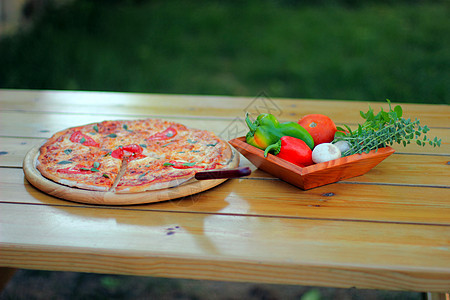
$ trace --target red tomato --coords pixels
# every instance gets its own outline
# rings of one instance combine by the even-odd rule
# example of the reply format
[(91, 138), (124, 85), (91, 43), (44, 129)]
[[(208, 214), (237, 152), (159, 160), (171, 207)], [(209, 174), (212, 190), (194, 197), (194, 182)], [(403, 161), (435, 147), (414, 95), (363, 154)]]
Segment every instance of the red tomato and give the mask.
[(335, 134), (337, 130), (335, 125), (333, 121), (327, 116), (320, 114), (311, 114), (303, 117), (297, 122), (308, 131), (313, 138), (315, 146), (322, 143), (329, 143), (333, 141)]

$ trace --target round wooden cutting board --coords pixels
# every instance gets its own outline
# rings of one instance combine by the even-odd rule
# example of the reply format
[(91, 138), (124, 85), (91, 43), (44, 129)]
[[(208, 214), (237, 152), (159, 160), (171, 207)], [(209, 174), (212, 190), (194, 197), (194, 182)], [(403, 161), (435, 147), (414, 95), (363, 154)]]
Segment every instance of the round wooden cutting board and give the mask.
[[(43, 177), (40, 172), (35, 168), (40, 146), (35, 146), (26, 155), (23, 162), (23, 168), (26, 179), (35, 187), (44, 192), (50, 195), (67, 200), (88, 204), (111, 205), (127, 205), (151, 203), (169, 200), (187, 196), (201, 192), (212, 188), (226, 181), (228, 179), (196, 180), (194, 179), (174, 187), (158, 190), (136, 193), (125, 193), (119, 194), (112, 192), (91, 191), (62, 185)], [(233, 155), (228, 168), (235, 168), (239, 166), (239, 156), (233, 148)]]

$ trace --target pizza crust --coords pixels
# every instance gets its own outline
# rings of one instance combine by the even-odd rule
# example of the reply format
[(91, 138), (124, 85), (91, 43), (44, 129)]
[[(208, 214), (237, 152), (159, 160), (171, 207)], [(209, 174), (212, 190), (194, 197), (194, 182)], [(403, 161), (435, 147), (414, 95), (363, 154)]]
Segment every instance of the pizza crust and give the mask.
[[(135, 193), (168, 189), (184, 184), (192, 180), (196, 172), (205, 170), (199, 167), (188, 171), (184, 170), (178, 172), (173, 170), (168, 171), (169, 177), (161, 176), (142, 184), (130, 181), (130, 183), (119, 186), (120, 182), (128, 168), (127, 157), (123, 158), (120, 168), (111, 184), (107, 186), (93, 183), (86, 180), (86, 176), (63, 176), (50, 167), (55, 167), (56, 163), (52, 161), (46, 161), (44, 157), (55, 156), (48, 150), (52, 147), (62, 147), (66, 143), (70, 144), (68, 136), (77, 130), (86, 134), (91, 133), (103, 148), (118, 148), (117, 142), (112, 139), (113, 135), (120, 136), (122, 141), (129, 143), (140, 142), (136, 139), (142, 137), (134, 133), (127, 136), (126, 132), (131, 132), (141, 130), (139, 126), (141, 122), (147, 126), (156, 125), (157, 131), (151, 128), (142, 130), (147, 133), (146, 137), (158, 134), (169, 127), (173, 127), (179, 130), (180, 134), (167, 144), (158, 140), (150, 145), (152, 150), (144, 149), (143, 154), (151, 155), (152, 159), (163, 159), (164, 156), (171, 157), (172, 152), (165, 153), (162, 148), (172, 143), (167, 149), (177, 150), (177, 146), (186, 145), (202, 151), (196, 150), (189, 151), (202, 153), (193, 153), (185, 156), (200, 159), (206, 157), (213, 168), (227, 168), (233, 157), (233, 152), (229, 144), (216, 136), (212, 133), (204, 130), (190, 129), (181, 124), (153, 119), (125, 121), (106, 121), (99, 123), (93, 123), (81, 126), (68, 128), (56, 133), (41, 146), (36, 162), (36, 169), (45, 177), (62, 185), (88, 190), (118, 193), (118, 194)], [(103, 124), (114, 124), (117, 133), (106, 130), (107, 136), (97, 135), (98, 129)], [(211, 148), (201, 144), (203, 137), (208, 140), (218, 141)], [(196, 138), (195, 142), (185, 138), (190, 134)], [(91, 182), (94, 178), (100, 174), (93, 174)], [(190, 143), (195, 145), (187, 145), (186, 140)], [(160, 153), (151, 152), (157, 149)], [(101, 131), (106, 129), (102, 126)], [(216, 148), (217, 143), (220, 147)], [(186, 151), (177, 151), (181, 153)]]
[(91, 185), (80, 182), (73, 180), (62, 178), (55, 176), (52, 172), (48, 172), (45, 168), (40, 167), (39, 161), (37, 161), (36, 166), (37, 170), (45, 177), (62, 185), (83, 189), (97, 191), (103, 191), (105, 192), (109, 190), (109, 187), (102, 186), (96, 185)]
[(193, 176), (187, 176), (183, 178), (178, 178), (170, 181), (164, 182), (155, 183), (149, 186), (142, 187), (140, 186), (129, 186), (125, 188), (118, 190), (113, 191), (118, 194), (135, 193), (159, 190), (176, 187), (190, 180), (191, 179), (195, 177)]
[(57, 182), (59, 183), (68, 186), (70, 186), (82, 189), (97, 191), (101, 191), (105, 192), (109, 190), (109, 188), (107, 187), (97, 186), (93, 185), (89, 185), (74, 181), (72, 181), (64, 179), (61, 179)]
[(48, 172), (45, 168), (40, 167), (39, 161), (36, 162), (36, 167), (39, 172), (45, 177), (60, 184), (71, 187), (75, 187), (77, 188), (90, 190), (99, 191), (108, 191), (108, 187), (92, 185), (88, 185), (81, 182), (77, 182), (76, 180), (72, 180), (61, 178), (57, 176), (55, 176), (52, 172)]

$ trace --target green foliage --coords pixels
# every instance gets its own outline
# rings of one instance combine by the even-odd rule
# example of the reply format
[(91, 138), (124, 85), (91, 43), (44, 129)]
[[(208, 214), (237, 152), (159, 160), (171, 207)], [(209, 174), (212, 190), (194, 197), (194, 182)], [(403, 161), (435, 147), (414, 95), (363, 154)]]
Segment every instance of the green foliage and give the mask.
[(303, 1), (288, 0), (270, 1), (146, 1), (142, 0), (114, 1), (99, 1), (79, 0), (64, 6), (51, 8), (30, 30), (0, 40), (0, 88), (68, 89), (163, 93), (237, 95), (253, 97), (263, 90), (272, 97), (347, 99), (374, 101), (387, 98), (400, 102), (448, 103), (450, 96), (450, 38), (449, 7), (444, 1), (363, 1), (341, 0)]
[(319, 290), (317, 289), (312, 289), (308, 291), (303, 295), (302, 294), (301, 300), (321, 300), (321, 294)]
[(389, 113), (382, 110), (375, 115), (371, 107), (367, 113), (360, 112), (362, 118), (366, 120), (363, 124), (359, 124), (357, 130), (352, 131), (349, 126), (344, 126), (347, 128), (338, 127), (338, 131), (336, 135), (336, 141), (343, 140), (350, 143), (350, 149), (342, 155), (346, 156), (358, 153), (368, 152), (383, 147), (390, 146), (396, 143), (405, 146), (411, 142), (415, 142), (422, 147), (428, 144), (434, 147), (441, 145), (441, 140), (436, 137), (429, 139), (426, 134), (430, 129), (426, 126), (420, 126), (420, 120), (411, 121), (411, 119), (405, 119), (402, 117), (403, 111), (399, 104), (393, 110), (389, 100), (387, 100), (389, 104)]
[(101, 286), (109, 291), (114, 291), (118, 289), (122, 283), (122, 282), (118, 277), (114, 276), (105, 276), (100, 278), (100, 282)]

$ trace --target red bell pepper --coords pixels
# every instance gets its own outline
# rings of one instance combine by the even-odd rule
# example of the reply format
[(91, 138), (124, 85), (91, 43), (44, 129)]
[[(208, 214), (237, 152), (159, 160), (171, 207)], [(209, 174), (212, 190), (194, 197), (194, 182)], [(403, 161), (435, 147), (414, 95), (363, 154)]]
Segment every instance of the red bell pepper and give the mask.
[(273, 151), (276, 156), (292, 163), (301, 167), (305, 167), (313, 164), (312, 157), (312, 151), (310, 148), (303, 140), (289, 136), (284, 136), (276, 143), (268, 146), (265, 151), (264, 155), (267, 156), (270, 151)]

